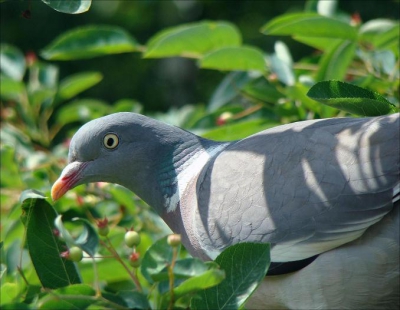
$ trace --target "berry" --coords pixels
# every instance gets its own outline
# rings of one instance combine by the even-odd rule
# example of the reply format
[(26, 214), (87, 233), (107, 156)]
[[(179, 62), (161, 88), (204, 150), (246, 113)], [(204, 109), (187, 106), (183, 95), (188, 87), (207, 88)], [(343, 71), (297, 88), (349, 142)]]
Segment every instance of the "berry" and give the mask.
[(173, 235), (169, 235), (167, 239), (167, 242), (170, 246), (175, 247), (179, 246), (181, 243), (181, 235), (177, 234), (171, 234)]
[(134, 252), (130, 255), (129, 260), (129, 262), (132, 267), (137, 268), (139, 267), (141, 263), (140, 258), (140, 254), (138, 252)]
[(135, 231), (130, 231), (132, 230), (128, 231), (127, 231), (124, 237), (125, 244), (129, 247), (131, 248), (140, 244), (141, 240), (140, 235)]
[(100, 219), (96, 220), (97, 228), (98, 226), (98, 231), (99, 235), (103, 236), (107, 236), (109, 232), (108, 219), (106, 218), (102, 219)]
[(68, 250), (64, 252), (61, 253), (60, 256), (72, 261), (77, 262), (81, 261), (83, 257), (83, 253), (81, 249), (79, 247), (73, 246)]

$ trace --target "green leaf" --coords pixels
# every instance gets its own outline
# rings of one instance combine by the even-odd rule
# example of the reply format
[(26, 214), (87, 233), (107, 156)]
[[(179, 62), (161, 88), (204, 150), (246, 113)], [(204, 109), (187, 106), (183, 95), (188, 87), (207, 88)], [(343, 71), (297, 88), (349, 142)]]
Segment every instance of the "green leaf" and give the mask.
[(242, 46), (238, 47), (224, 47), (213, 51), (207, 54), (199, 60), (199, 64), (201, 68), (221, 70), (222, 71), (245, 71), (256, 70), (262, 72), (266, 72), (266, 65), (262, 51), (253, 47)]
[(0, 92), (1, 98), (5, 99), (6, 100), (13, 100), (19, 102), (23, 101), (23, 99), (22, 99), (26, 92), (25, 91), (25, 86), (23, 82), (17, 81), (11, 78), (1, 75), (0, 78)]
[[(2, 304), (1, 307), (2, 310), (30, 310), (31, 308), (28, 304), (24, 303), (11, 303), (7, 304)], [(4, 296), (3, 294), (2, 296)]]
[(275, 52), (269, 59), (271, 68), (271, 70), (277, 74), (279, 81), (289, 86), (294, 85), (295, 81), (295, 76), (292, 68), (293, 64), (292, 58), (289, 50), (287, 46), (281, 41), (277, 41), (274, 46)]
[(320, 82), (311, 87), (307, 94), (310, 98), (332, 107), (351, 113), (364, 116), (375, 116), (387, 114), (396, 110), (394, 106), (391, 103), (378, 93), (350, 84), (333, 80), (331, 81), (326, 81)]
[(8, 77), (9, 77), (16, 81), (21, 81), (25, 73), (26, 68), (26, 64), (24, 54), (17, 48), (13, 46), (6, 44), (0, 44), (0, 54), (1, 72)]
[(1, 188), (19, 188), (23, 187), (23, 183), (21, 177), (19, 169), (20, 169), (16, 157), (17, 153), (14, 146), (2, 144), (4, 143), (3, 137), (2, 133), (2, 143), (0, 147), (1, 163), (2, 163), (0, 168), (1, 178), (0, 182)]
[(232, 23), (217, 21), (219, 22), (203, 21), (201, 22), (193, 23), (181, 25), (163, 30), (152, 37), (147, 44), (147, 49), (144, 54), (144, 58), (158, 58), (175, 56), (179, 56), (197, 58), (210, 51), (220, 48), (230, 46), (239, 46), (241, 43), (241, 35), (238, 29)]
[(273, 19), (261, 28), (261, 33), (268, 35), (281, 35), (300, 36), (347, 39), (353, 41), (357, 39), (357, 29), (342, 21), (327, 17), (314, 13), (293, 13), (291, 14), (286, 14)]
[(1, 285), (0, 293), (2, 298), (0, 303), (1, 305), (13, 302), (17, 297), (19, 293), (20, 289), (19, 285), (16, 283), (5, 283)]
[(167, 266), (171, 263), (173, 252), (172, 248), (167, 242), (167, 236), (157, 241), (148, 249), (143, 257), (141, 268), (141, 272), (144, 277), (151, 283), (155, 281), (153, 277), (157, 278), (157, 274), (158, 274)]
[(121, 297), (125, 302), (128, 308), (133, 309), (150, 309), (150, 306), (147, 297), (142, 293), (134, 291), (118, 291), (117, 296)]
[(173, 290), (174, 294), (177, 299), (183, 297), (184, 295), (196, 292), (213, 287), (221, 283), (225, 278), (225, 273), (223, 270), (215, 269), (210, 269), (200, 275), (192, 277), (183, 282)]
[(78, 246), (92, 257), (95, 255), (99, 242), (99, 237), (96, 230), (87, 219), (79, 218), (74, 218), (73, 221), (76, 222), (82, 222), (83, 226), (83, 230), (82, 232), (75, 241), (75, 245), (77, 245)]
[[(196, 258), (187, 258), (176, 261), (173, 271), (175, 279), (187, 279), (194, 276), (199, 275), (203, 273), (209, 269), (209, 266), (202, 261)], [(157, 282), (169, 280), (168, 269), (166, 266), (163, 270), (156, 274), (152, 274), (152, 279)]]
[(330, 50), (325, 52), (319, 63), (319, 69), (317, 73), (316, 79), (317, 81), (335, 79), (342, 80), (345, 76), (348, 68), (350, 64), (354, 57), (357, 45), (356, 43), (351, 41), (346, 40), (340, 42)]
[(238, 122), (239, 123), (228, 124), (211, 130), (203, 134), (202, 133), (202, 137), (221, 141), (236, 140), (242, 139), (250, 135), (275, 126), (280, 124), (277, 122), (267, 121), (264, 119), (253, 119), (253, 120)]
[(73, 102), (63, 106), (57, 111), (56, 118), (57, 123), (62, 126), (70, 123), (77, 122), (86, 122), (99, 117), (103, 116), (107, 114), (110, 108), (108, 104), (102, 101), (97, 100), (93, 99), (83, 99), (81, 100), (77, 100)]
[(29, 253), (36, 272), (43, 287), (54, 289), (81, 282), (79, 274), (73, 262), (64, 259), (60, 256), (61, 252), (65, 251), (66, 244), (54, 235), (54, 223), (57, 213), (50, 204), (35, 192), (29, 190), (22, 193), (22, 208), (23, 212), (21, 218), (26, 228), (26, 241), (29, 249)]
[(88, 285), (84, 284), (76, 284), (55, 290), (41, 298), (38, 303), (39, 305), (39, 309), (50, 309), (48, 310), (59, 309), (68, 310), (85, 309), (96, 302), (96, 300), (90, 297), (95, 297), (95, 290)]
[(103, 77), (100, 72), (84, 72), (82, 73), (74, 74), (64, 79), (60, 82), (58, 94), (63, 100), (67, 100), (75, 96), (89, 88), (95, 85), (101, 81)]
[(253, 98), (270, 104), (275, 103), (280, 99), (286, 96), (278, 90), (276, 86), (263, 77), (259, 77), (261, 78), (255, 79), (248, 83), (242, 88), (242, 92)]
[(398, 48), (399, 44), (399, 35), (400, 27), (397, 21), (394, 21), (386, 19), (375, 19), (367, 22), (361, 26), (359, 31), (360, 35), (359, 39), (370, 44), (373, 44), (375, 48), (380, 49), (388, 48), (393, 46)]
[(317, 7), (317, 11), (320, 15), (327, 16), (334, 16), (336, 11), (337, 5), (337, 1), (335, 0), (324, 0), (322, 1), (318, 1)]
[(88, 220), (81, 218), (75, 218), (71, 220), (74, 222), (82, 222), (83, 226), (83, 229), (79, 236), (75, 239), (74, 239), (64, 225), (62, 221), (62, 216), (58, 215), (54, 222), (57, 229), (59, 230), (60, 234), (66, 242), (69, 248), (74, 245), (79, 247), (88, 254), (93, 257), (94, 256), (99, 243), (99, 238), (97, 232)]
[(91, 5), (91, 0), (61, 0), (63, 1), (57, 0), (42, 0), (42, 3), (43, 2), (55, 10), (59, 12), (71, 14), (79, 14), (88, 11)]
[(97, 26), (87, 26), (81, 27), (68, 31), (57, 38), (41, 52), (42, 57), (49, 60), (67, 60), (91, 58), (111, 54), (116, 54), (128, 52), (133, 52), (138, 50), (138, 44), (135, 39), (131, 37), (129, 33), (119, 27), (99, 25)]
[(231, 72), (227, 74), (214, 92), (208, 104), (207, 111), (212, 112), (218, 110), (218, 109), (231, 101), (240, 94), (240, 91), (245, 84), (252, 79), (248, 72), (239, 71), (237, 72)]
[(338, 39), (326, 38), (318, 37), (298, 36), (293, 36), (293, 39), (302, 43), (310, 46), (319, 50), (323, 51), (332, 49), (335, 46), (340, 42), (342, 42), (342, 39)]
[(226, 279), (216, 286), (199, 292), (200, 299), (192, 299), (191, 305), (191, 309), (239, 309), (253, 292), (264, 277), (268, 269), (270, 262), (270, 244), (245, 243), (234, 245), (224, 250), (215, 260), (226, 273)]

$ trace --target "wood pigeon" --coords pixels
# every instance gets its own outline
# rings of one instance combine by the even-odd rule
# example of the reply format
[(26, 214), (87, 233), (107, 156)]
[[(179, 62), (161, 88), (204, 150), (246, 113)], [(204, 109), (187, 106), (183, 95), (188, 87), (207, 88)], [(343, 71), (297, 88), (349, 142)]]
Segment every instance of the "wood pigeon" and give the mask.
[(204, 260), (214, 259), (225, 247), (241, 242), (271, 243), (271, 263), (269, 273), (245, 306), (250, 309), (399, 309), (399, 293), (400, 149), (400, 114), (370, 118), (340, 118), (304, 121), (280, 126), (260, 132), (239, 141), (219, 142), (205, 139), (187, 131), (138, 114), (125, 112), (109, 115), (92, 121), (81, 127), (71, 140), (67, 165), (53, 186), (51, 194), (55, 201), (73, 187), (85, 183), (101, 181), (120, 184), (137, 194), (159, 214), (174, 232), (182, 235), (182, 242), (191, 254)]

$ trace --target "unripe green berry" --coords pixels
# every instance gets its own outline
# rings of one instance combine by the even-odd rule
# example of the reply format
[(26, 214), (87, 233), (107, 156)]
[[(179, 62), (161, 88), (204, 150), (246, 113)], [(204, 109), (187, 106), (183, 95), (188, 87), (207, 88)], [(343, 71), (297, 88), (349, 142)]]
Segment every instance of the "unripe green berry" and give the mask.
[(125, 244), (129, 247), (131, 248), (140, 244), (141, 239), (139, 234), (135, 231), (127, 231), (124, 237)]
[(171, 234), (173, 235), (169, 235), (167, 239), (167, 242), (170, 246), (175, 247), (179, 246), (181, 243), (181, 235), (177, 234)]
[(139, 267), (141, 263), (140, 258), (140, 254), (136, 252), (134, 252), (130, 255), (129, 260), (129, 262), (132, 267), (137, 268)]
[(98, 227), (98, 231), (99, 235), (103, 236), (107, 236), (109, 232), (110, 231), (109, 226), (104, 226), (106, 227)]
[(83, 253), (81, 249), (79, 247), (73, 246), (75, 247), (71, 247), (68, 252), (69, 252), (69, 254), (67, 258), (68, 259), (72, 261), (77, 262), (81, 261), (83, 257)]

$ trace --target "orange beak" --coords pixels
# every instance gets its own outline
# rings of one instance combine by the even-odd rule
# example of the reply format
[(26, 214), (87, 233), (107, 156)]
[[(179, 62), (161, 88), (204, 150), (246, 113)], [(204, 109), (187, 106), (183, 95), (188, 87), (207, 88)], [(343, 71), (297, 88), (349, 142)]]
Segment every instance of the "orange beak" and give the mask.
[(54, 202), (55, 201), (62, 197), (65, 193), (76, 186), (82, 183), (78, 183), (82, 178), (82, 173), (88, 162), (72, 162), (65, 167), (61, 174), (61, 175), (53, 185), (51, 191), (51, 196)]

